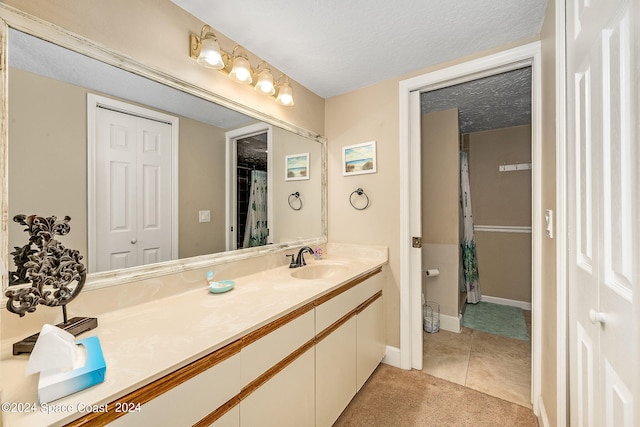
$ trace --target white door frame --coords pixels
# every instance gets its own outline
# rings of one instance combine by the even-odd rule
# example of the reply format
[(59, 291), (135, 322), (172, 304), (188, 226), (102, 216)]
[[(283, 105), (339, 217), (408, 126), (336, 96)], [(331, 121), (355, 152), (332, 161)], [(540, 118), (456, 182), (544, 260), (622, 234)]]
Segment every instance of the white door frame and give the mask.
[(225, 199), (227, 203), (225, 222), (225, 251), (233, 250), (237, 249), (237, 238), (236, 240), (237, 226), (236, 222), (237, 214), (237, 140), (266, 132), (267, 137), (267, 221), (269, 232), (267, 239), (267, 243), (272, 243), (272, 236), (274, 235), (273, 206), (273, 180), (272, 161), (273, 155), (272, 142), (273, 138), (272, 125), (262, 122), (229, 131), (225, 133), (226, 153), (226, 173), (225, 184), (226, 192)]
[(412, 112), (411, 104), (412, 92), (423, 92), (453, 85), (530, 65), (532, 69), (532, 267), (532, 398), (535, 413), (539, 414), (538, 401), (541, 390), (541, 304), (540, 300), (541, 290), (541, 241), (544, 231), (541, 226), (542, 216), (540, 160), (541, 162), (541, 85), (540, 42), (534, 42), (525, 45), (401, 81), (399, 90), (400, 130), (400, 232), (401, 239), (400, 250), (400, 337), (399, 366), (404, 369), (410, 369), (422, 365), (422, 329), (420, 321), (415, 321), (421, 317), (421, 286), (411, 283), (416, 271), (421, 266), (416, 261), (419, 257), (414, 256), (418, 249), (412, 249), (411, 238), (416, 229), (411, 225), (420, 222), (415, 219), (415, 211), (411, 207), (421, 196), (409, 184), (419, 178), (420, 172), (412, 162), (412, 152), (416, 151), (415, 143), (419, 145), (419, 137), (412, 138)]
[(179, 183), (179, 160), (178, 156), (179, 150), (179, 118), (150, 109), (87, 92), (87, 228), (88, 247), (87, 251), (89, 272), (94, 272), (96, 268), (97, 245), (95, 235), (97, 225), (96, 214), (96, 195), (98, 190), (96, 186), (96, 132), (96, 108), (102, 107), (115, 111), (157, 121), (165, 122), (171, 125), (171, 174), (172, 178), (171, 193), (172, 218), (171, 223), (171, 260), (179, 259), (179, 199), (178, 195)]

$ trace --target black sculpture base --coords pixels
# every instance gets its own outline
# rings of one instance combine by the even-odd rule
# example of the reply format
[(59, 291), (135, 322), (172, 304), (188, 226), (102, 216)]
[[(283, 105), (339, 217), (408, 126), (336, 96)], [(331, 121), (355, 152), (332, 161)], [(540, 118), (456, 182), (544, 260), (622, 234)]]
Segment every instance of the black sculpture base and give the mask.
[[(77, 336), (82, 333), (97, 328), (97, 318), (79, 317), (74, 317), (63, 323), (57, 324), (56, 326), (70, 333), (75, 336)], [(17, 355), (23, 353), (31, 353), (39, 336), (39, 332), (13, 344), (13, 355)]]

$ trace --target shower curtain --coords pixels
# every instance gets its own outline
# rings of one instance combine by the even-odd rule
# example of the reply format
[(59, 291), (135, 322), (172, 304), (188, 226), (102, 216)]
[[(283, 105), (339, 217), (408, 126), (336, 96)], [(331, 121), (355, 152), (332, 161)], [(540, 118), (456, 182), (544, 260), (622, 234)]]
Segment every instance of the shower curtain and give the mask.
[(268, 233), (267, 222), (267, 172), (264, 171), (252, 170), (250, 179), (251, 179), (250, 193), (243, 246), (245, 248), (266, 245)]
[(477, 259), (474, 234), (473, 225), (473, 220), (468, 169), (468, 156), (466, 152), (460, 152), (461, 190), (461, 196), (463, 219), (463, 237), (461, 246), (462, 258), (462, 264), (467, 295), (467, 302), (475, 304), (480, 301), (481, 297), (479, 281)]

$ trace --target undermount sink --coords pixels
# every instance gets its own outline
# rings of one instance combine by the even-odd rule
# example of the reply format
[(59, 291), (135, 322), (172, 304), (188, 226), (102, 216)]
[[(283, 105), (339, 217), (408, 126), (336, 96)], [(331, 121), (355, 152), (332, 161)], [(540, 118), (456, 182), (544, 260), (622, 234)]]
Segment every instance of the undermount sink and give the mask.
[(312, 264), (295, 269), (290, 274), (293, 278), (313, 280), (329, 278), (335, 275), (343, 272), (347, 270), (348, 266), (343, 264)]

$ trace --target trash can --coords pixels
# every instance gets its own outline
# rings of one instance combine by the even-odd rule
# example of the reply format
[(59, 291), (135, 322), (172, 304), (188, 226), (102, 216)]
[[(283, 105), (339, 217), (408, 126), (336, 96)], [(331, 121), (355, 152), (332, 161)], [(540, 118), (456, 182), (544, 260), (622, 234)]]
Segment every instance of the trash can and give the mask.
[(433, 301), (426, 301), (423, 307), (423, 327), (425, 332), (430, 333), (434, 333), (439, 331), (440, 319), (440, 308), (438, 303)]

